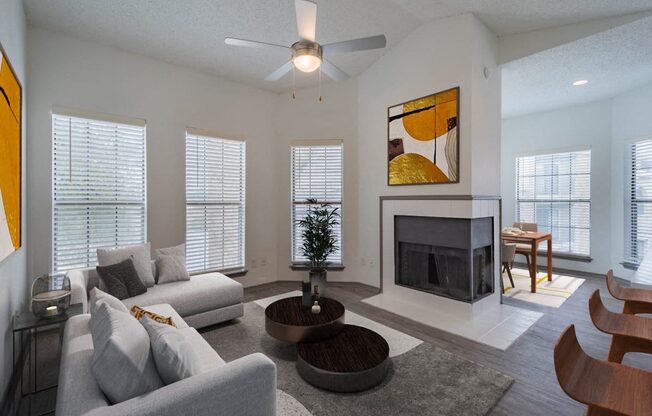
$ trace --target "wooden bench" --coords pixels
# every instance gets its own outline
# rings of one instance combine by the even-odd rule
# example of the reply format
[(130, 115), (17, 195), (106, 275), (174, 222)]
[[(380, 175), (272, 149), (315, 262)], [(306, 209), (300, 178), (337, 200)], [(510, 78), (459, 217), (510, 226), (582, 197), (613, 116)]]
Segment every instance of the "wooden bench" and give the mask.
[(591, 318), (595, 326), (601, 331), (613, 336), (608, 357), (608, 361), (617, 363), (621, 363), (625, 354), (629, 352), (639, 352), (652, 354), (652, 319), (631, 315), (616, 313), (609, 311), (604, 305), (601, 299), (599, 290), (595, 290), (589, 300), (589, 310)]
[(606, 278), (607, 287), (611, 295), (615, 298), (625, 302), (623, 309), (623, 314), (638, 314), (645, 313), (652, 314), (652, 290), (639, 288), (629, 288), (621, 286), (616, 280), (613, 275), (613, 270), (609, 270), (607, 273)]
[(652, 373), (620, 364), (595, 359), (587, 355), (582, 349), (578, 342), (573, 324), (565, 329), (556, 342), (554, 350), (554, 361), (556, 373), (559, 383), (566, 394), (575, 400), (588, 406), (587, 416), (625, 415), (632, 416), (649, 416), (652, 409)]

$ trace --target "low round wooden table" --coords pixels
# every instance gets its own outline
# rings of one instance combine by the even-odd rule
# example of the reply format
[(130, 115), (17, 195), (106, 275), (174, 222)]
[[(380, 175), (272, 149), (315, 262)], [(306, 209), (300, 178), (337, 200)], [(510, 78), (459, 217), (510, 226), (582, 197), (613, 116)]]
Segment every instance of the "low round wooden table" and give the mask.
[(347, 325), (334, 337), (322, 341), (309, 343), (300, 343), (297, 347), (298, 354), (297, 369), (302, 378), (314, 386), (327, 390), (338, 392), (358, 392), (374, 387), (384, 380), (390, 367), (389, 346), (385, 339), (374, 331), (354, 325)]
[(311, 313), (311, 308), (302, 306), (301, 297), (291, 297), (279, 300), (269, 305), (265, 310), (265, 328), (268, 334), (277, 339), (293, 343), (318, 341), (330, 338), (339, 333), (344, 327), (345, 308), (339, 301), (322, 297), (319, 302), (322, 311), (318, 314)]

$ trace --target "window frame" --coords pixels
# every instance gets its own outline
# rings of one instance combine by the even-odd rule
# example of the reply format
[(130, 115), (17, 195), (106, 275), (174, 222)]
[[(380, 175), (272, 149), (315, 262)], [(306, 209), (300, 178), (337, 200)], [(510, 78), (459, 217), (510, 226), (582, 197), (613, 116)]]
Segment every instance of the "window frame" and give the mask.
[[(533, 203), (535, 207), (534, 215), (536, 221), (536, 204), (539, 203), (565, 203), (569, 204), (569, 211), (572, 211), (572, 203), (588, 204), (588, 228), (584, 227), (571, 227), (572, 219), (572, 215), (569, 213), (568, 227), (560, 227), (569, 229), (576, 228), (588, 230), (588, 253), (581, 253), (570, 251), (562, 251), (556, 250), (555, 237), (553, 233), (553, 240), (552, 251), (553, 257), (586, 262), (592, 261), (591, 254), (592, 247), (591, 243), (592, 217), (592, 201), (591, 190), (593, 157), (593, 153), (590, 146), (578, 146), (578, 147), (555, 149), (548, 149), (536, 152), (523, 153), (516, 155), (514, 164), (515, 166), (515, 222), (521, 222), (520, 213), (520, 203)], [(576, 153), (589, 152), (589, 198), (574, 198), (560, 199), (555, 199), (551, 198), (543, 200), (539, 198), (519, 199), (519, 186), (521, 182), (521, 177), (519, 171), (519, 159), (530, 157), (561, 155)], [(536, 175), (528, 176), (534, 178), (546, 176), (553, 178), (567, 175), (572, 177), (574, 173), (562, 174), (557, 173), (548, 175)], [(541, 249), (537, 254), (545, 255), (546, 251)], [(587, 175), (587, 173), (578, 173), (574, 175)], [(572, 164), (568, 167), (572, 170)], [(570, 245), (572, 240), (568, 240)], [(536, 187), (536, 178), (534, 186)]]
[[(637, 145), (643, 143), (649, 143), (652, 148), (652, 136), (646, 136), (636, 139), (627, 141), (625, 145), (626, 146), (624, 167), (625, 171), (624, 179), (625, 177), (624, 190), (625, 194), (624, 215), (624, 223), (623, 266), (632, 269), (637, 269), (643, 260), (645, 248), (640, 249), (636, 243), (636, 247), (631, 247), (632, 240), (633, 224), (639, 217), (638, 213), (639, 209), (634, 210), (634, 205), (643, 204), (652, 204), (652, 198), (636, 198), (636, 159), (634, 156), (634, 151)], [(643, 251), (641, 255), (634, 256), (635, 252), (637, 255), (639, 251)], [(638, 234), (638, 227), (636, 227), (637, 232)]]
[[(246, 200), (247, 164), (247, 150), (246, 141), (244, 138), (207, 130), (187, 127), (185, 131), (184, 140), (184, 194), (185, 220), (184, 225), (186, 244), (186, 260), (188, 257), (188, 205), (201, 206), (221, 206), (236, 205), (241, 207), (242, 213), (241, 238), (242, 240), (242, 254), (241, 258), (242, 264), (233, 267), (219, 268), (194, 269), (188, 268), (190, 275), (202, 274), (212, 272), (220, 272), (231, 276), (238, 275), (243, 275), (247, 273), (246, 264)], [(238, 203), (225, 202), (223, 196), (221, 202), (189, 202), (188, 197), (188, 142), (189, 136), (201, 137), (207, 139), (230, 142), (236, 142), (242, 145), (242, 159), (241, 161), (242, 177), (241, 191), (242, 201)]]
[[(124, 116), (106, 114), (83, 110), (54, 106), (50, 112), (51, 165), (50, 186), (51, 195), (50, 220), (50, 251), (49, 272), (54, 275), (61, 275), (78, 268), (56, 269), (55, 244), (56, 239), (55, 230), (56, 223), (55, 218), (55, 210), (57, 206), (74, 205), (99, 206), (112, 206), (116, 205), (131, 206), (143, 206), (143, 218), (142, 241), (134, 244), (145, 244), (148, 240), (148, 188), (147, 183), (148, 179), (147, 150), (147, 120)], [(57, 203), (55, 193), (56, 177), (55, 179), (56, 163), (54, 130), (55, 117), (66, 117), (73, 119), (89, 120), (93, 122), (120, 124), (133, 128), (142, 128), (143, 146), (143, 161), (142, 165), (143, 177), (143, 186), (142, 203), (128, 203), (118, 204), (103, 202), (87, 203), (90, 201), (81, 198), (73, 202)], [(84, 268), (93, 267), (89, 262)], [(91, 250), (89, 244), (86, 251)]]
[(293, 175), (294, 171), (294, 147), (315, 147), (340, 146), (340, 160), (341, 164), (340, 175), (340, 194), (341, 198), (339, 202), (335, 201), (318, 201), (321, 203), (327, 202), (333, 205), (339, 205), (338, 211), (340, 215), (339, 221), (340, 233), (338, 244), (339, 248), (339, 262), (327, 262), (326, 270), (344, 270), (344, 245), (343, 241), (344, 231), (343, 221), (344, 215), (343, 211), (344, 203), (344, 141), (340, 139), (326, 139), (324, 140), (297, 140), (290, 143), (290, 155), (289, 183), (290, 187), (289, 191), (290, 213), (290, 227), (289, 231), (290, 237), (290, 268), (297, 270), (309, 269), (310, 267), (306, 262), (295, 259), (295, 241), (294, 237), (296, 228), (294, 210), (295, 206), (300, 205), (311, 205), (304, 202), (294, 201), (293, 197), (294, 191), (293, 185), (294, 185)]

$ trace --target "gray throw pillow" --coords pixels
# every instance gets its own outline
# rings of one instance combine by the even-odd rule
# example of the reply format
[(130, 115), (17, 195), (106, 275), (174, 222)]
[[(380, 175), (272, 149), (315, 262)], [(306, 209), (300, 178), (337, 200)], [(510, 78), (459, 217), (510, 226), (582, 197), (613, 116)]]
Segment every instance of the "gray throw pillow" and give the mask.
[(155, 283), (154, 275), (152, 271), (151, 260), (151, 252), (150, 243), (147, 243), (139, 245), (111, 248), (101, 248), (97, 249), (98, 266), (106, 266), (118, 263), (127, 259), (131, 258), (138, 275), (143, 284), (147, 287), (152, 287)]
[(160, 256), (161, 255), (169, 255), (183, 257), (185, 258), (186, 255), (185, 250), (185, 243), (176, 246), (170, 247), (165, 248), (155, 249), (155, 253), (156, 257)]
[(96, 312), (91, 315), (90, 327), (94, 348), (91, 366), (92, 373), (101, 389), (111, 404), (119, 403), (163, 387), (163, 383), (157, 371), (152, 355), (148, 333), (138, 321), (130, 315), (112, 308), (106, 302), (100, 302)]
[(161, 378), (165, 384), (170, 384), (200, 373), (201, 371), (201, 363), (199, 355), (195, 350), (191, 342), (182, 335), (179, 329), (169, 325), (157, 322), (147, 316), (143, 316), (140, 321), (149, 334), (151, 347), (156, 367)]
[(185, 266), (185, 261), (186, 255), (185, 250), (186, 246), (184, 242), (182, 244), (175, 246), (165, 248), (155, 249), (154, 254), (155, 252), (156, 266), (157, 272), (155, 278), (156, 284), (160, 283), (159, 282), (161, 273), (159, 269), (158, 260), (159, 257), (164, 255), (177, 256), (183, 258), (183, 263)]
[(156, 262), (158, 273), (158, 279), (157, 284), (163, 284), (178, 281), (186, 281), (191, 279), (186, 268), (185, 257), (170, 255), (159, 255)]
[[(143, 284), (140, 279), (134, 266), (132, 259), (129, 258), (116, 264), (105, 266), (97, 266), (96, 269), (100, 278), (106, 285), (109, 293), (119, 299), (123, 299), (140, 295), (146, 292), (147, 288)], [(123, 286), (127, 291), (127, 297), (123, 293), (124, 291)]]
[(111, 307), (125, 313), (129, 312), (125, 305), (117, 298), (103, 291), (98, 288), (93, 288), (90, 292), (90, 297), (89, 301), (90, 313), (94, 314), (99, 306), (98, 304), (100, 301), (105, 302)]

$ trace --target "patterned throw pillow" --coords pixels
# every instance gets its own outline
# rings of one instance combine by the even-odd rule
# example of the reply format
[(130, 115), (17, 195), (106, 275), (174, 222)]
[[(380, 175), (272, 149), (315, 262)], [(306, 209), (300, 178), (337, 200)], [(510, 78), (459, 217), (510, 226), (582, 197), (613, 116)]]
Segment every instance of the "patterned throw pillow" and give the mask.
[(133, 315), (138, 321), (144, 316), (148, 316), (153, 320), (157, 322), (169, 325), (176, 328), (176, 326), (173, 321), (171, 317), (166, 317), (144, 309), (134, 304), (130, 310), (131, 315)]

